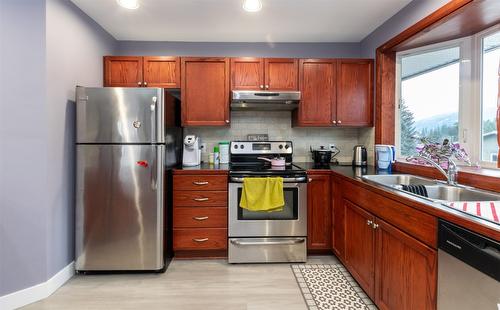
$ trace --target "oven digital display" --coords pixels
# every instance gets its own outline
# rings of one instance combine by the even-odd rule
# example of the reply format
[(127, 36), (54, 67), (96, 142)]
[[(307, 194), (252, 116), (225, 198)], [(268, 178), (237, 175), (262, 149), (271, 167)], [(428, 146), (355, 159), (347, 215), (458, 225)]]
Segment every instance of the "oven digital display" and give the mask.
[(267, 143), (265, 144), (253, 144), (252, 146), (252, 150), (271, 150), (271, 144)]

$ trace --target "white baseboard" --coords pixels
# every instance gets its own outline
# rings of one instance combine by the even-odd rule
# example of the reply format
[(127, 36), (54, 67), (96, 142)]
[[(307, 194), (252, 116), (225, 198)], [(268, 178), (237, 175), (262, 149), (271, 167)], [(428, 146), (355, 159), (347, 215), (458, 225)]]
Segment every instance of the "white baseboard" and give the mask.
[(0, 309), (10, 310), (18, 308), (43, 299), (49, 296), (53, 293), (75, 274), (74, 262), (72, 262), (66, 266), (45, 282), (0, 297)]

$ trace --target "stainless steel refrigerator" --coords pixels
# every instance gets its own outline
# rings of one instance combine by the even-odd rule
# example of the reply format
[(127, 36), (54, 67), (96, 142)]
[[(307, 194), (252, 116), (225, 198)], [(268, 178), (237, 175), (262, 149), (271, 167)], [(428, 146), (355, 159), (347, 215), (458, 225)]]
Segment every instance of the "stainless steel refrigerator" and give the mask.
[(171, 185), (168, 178), (170, 169), (179, 163), (182, 141), (182, 133), (179, 124), (179, 101), (171, 93), (159, 88), (96, 88), (76, 87), (76, 229), (75, 234), (76, 271), (101, 271), (164, 270), (169, 246), (167, 237), (171, 235), (169, 209)]

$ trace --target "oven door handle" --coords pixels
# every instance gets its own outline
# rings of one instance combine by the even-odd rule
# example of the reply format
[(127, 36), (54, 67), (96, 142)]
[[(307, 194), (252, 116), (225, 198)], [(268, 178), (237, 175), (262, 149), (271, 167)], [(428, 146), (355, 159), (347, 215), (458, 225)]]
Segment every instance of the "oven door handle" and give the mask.
[(297, 239), (281, 241), (275, 240), (277, 241), (265, 241), (261, 242), (251, 241), (242, 241), (234, 239), (231, 239), (230, 242), (235, 245), (248, 246), (272, 245), (291, 245), (300, 244), (305, 242), (305, 238), (300, 238), (298, 239)]
[[(297, 183), (306, 182), (307, 178), (305, 177), (299, 177), (295, 178), (283, 178), (283, 182), (286, 183)], [(243, 183), (244, 178), (242, 177), (231, 177), (230, 180), (230, 182), (237, 183)]]

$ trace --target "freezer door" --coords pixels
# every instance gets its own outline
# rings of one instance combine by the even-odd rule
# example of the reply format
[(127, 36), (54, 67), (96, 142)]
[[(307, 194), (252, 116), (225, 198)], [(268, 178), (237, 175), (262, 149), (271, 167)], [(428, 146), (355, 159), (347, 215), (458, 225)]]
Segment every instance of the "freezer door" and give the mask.
[(76, 269), (80, 271), (117, 270), (158, 270), (163, 268), (163, 239), (164, 203), (164, 145), (77, 145), (76, 218)]
[(96, 88), (76, 87), (76, 93), (77, 143), (164, 143), (164, 111), (163, 90), (159, 88)]

